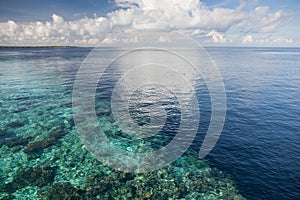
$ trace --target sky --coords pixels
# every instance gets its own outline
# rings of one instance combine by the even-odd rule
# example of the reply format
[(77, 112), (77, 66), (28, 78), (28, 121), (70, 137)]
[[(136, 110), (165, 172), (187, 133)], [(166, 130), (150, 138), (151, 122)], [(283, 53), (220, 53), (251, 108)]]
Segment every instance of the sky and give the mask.
[[(127, 30), (145, 27), (155, 27), (179, 31), (191, 37), (203, 45), (246, 46), (300, 46), (300, 0), (294, 0), (125, 0), (37, 0), (0, 0), (0, 45), (9, 46), (71, 45), (80, 46), (93, 46), (103, 43), (114, 43), (138, 40), (136, 35), (128, 35)], [(125, 33), (117, 38), (112, 33), (116, 31)]]

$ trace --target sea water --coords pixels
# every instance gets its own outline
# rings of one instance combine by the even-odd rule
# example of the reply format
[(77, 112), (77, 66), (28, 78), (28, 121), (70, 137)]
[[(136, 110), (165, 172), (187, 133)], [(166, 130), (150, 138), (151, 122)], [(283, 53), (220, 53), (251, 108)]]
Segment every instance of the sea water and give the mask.
[[(224, 81), (227, 103), (225, 124), (220, 138), (213, 150), (204, 160), (200, 160), (197, 155), (209, 124), (211, 104), (208, 90), (203, 79), (197, 92), (201, 114), (197, 136), (188, 152), (167, 168), (144, 174), (128, 174), (116, 171), (94, 158), (88, 151), (80, 139), (73, 121), (72, 95), (73, 85), (78, 69), (92, 48), (0, 48), (0, 140), (1, 163), (0, 173), (1, 197), (21, 199), (26, 198), (39, 198), (58, 199), (65, 195), (74, 195), (80, 198), (131, 198), (136, 197), (141, 198), (164, 199), (170, 197), (177, 199), (257, 199), (300, 199), (300, 191), (298, 183), (300, 173), (300, 48), (208, 47), (206, 49), (218, 67)], [(113, 143), (130, 152), (134, 151), (158, 149), (168, 143), (173, 136), (172, 130), (177, 130), (176, 113), (165, 130), (155, 138), (148, 140), (140, 140), (135, 143), (119, 142), (120, 136), (129, 139), (118, 127), (111, 116), (109, 98), (100, 92), (108, 101), (95, 104), (99, 106), (98, 119), (101, 126)], [(25, 176), (28, 172), (32, 174), (42, 175), (49, 174), (42, 180)], [(103, 54), (109, 54), (112, 49), (104, 49)], [(59, 196), (52, 196), (54, 190)]]

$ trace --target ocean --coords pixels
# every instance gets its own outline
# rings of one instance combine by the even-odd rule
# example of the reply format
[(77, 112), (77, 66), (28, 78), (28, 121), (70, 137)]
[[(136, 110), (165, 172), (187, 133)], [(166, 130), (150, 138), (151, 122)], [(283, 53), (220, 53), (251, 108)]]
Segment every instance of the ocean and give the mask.
[[(68, 197), (74, 199), (233, 199), (300, 199), (300, 48), (266, 47), (209, 47), (205, 48), (218, 68), (223, 80), (226, 97), (226, 118), (219, 140), (210, 153), (203, 160), (197, 156), (208, 128), (211, 116), (211, 101), (208, 87), (200, 77), (196, 89), (200, 112), (199, 129), (188, 151), (173, 162), (156, 170), (139, 174), (120, 172), (110, 166), (95, 157), (99, 156), (90, 150), (88, 144), (82, 141), (73, 118), (76, 108), (72, 103), (74, 81), (81, 65), (93, 48), (76, 47), (72, 48), (0, 48), (0, 161), (0, 199), (60, 199)], [(136, 140), (132, 139), (135, 135), (121, 129), (112, 116), (110, 100), (116, 80), (112, 80), (108, 76), (103, 79), (105, 84), (97, 87), (95, 102), (97, 119), (103, 131), (113, 144), (130, 154), (157, 150), (170, 143), (179, 129), (180, 115), (184, 112), (175, 108), (180, 102), (170, 90), (157, 91), (147, 87), (140, 91), (136, 89), (134, 101), (145, 96), (154, 101), (157, 93), (162, 96), (169, 92), (172, 97), (161, 103), (167, 114), (166, 124), (156, 136)], [(144, 108), (129, 114), (141, 126), (152, 122)], [(104, 48), (101, 53), (103, 59), (114, 50)], [(117, 74), (112, 67), (106, 74)], [(149, 106), (150, 102), (144, 102), (143, 108)], [(109, 159), (115, 155), (106, 155)], [(192, 116), (187, 119), (192, 123)], [(193, 51), (192, 56), (198, 56)]]

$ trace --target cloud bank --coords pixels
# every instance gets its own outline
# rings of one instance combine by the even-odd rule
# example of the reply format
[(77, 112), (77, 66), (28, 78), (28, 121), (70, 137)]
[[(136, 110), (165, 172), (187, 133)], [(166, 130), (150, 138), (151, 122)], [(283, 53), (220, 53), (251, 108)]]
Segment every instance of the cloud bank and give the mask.
[[(0, 45), (79, 45), (83, 46), (90, 45), (95, 45), (101, 43), (112, 43), (117, 42), (121, 39), (112, 37), (112, 31), (117, 30), (123, 31), (125, 35), (127, 29), (146, 27), (158, 27), (182, 31), (191, 36), (196, 38), (205, 43), (212, 44), (289, 44), (293, 43), (292, 38), (281, 36), (273, 36), (277, 29), (285, 25), (290, 14), (280, 10), (271, 12), (268, 6), (264, 6), (256, 7), (251, 10), (247, 9), (247, 3), (242, 0), (238, 7), (234, 8), (225, 8), (221, 7), (209, 8), (205, 4), (198, 0), (115, 0), (114, 2), (117, 7), (115, 11), (106, 14), (104, 17), (84, 18), (72, 21), (65, 21), (62, 16), (55, 14), (52, 15), (52, 21), (42, 22), (38, 21), (36, 22), (18, 23), (10, 20), (10, 21), (0, 23)], [(128, 41), (133, 42), (138, 39), (133, 35), (127, 38)]]

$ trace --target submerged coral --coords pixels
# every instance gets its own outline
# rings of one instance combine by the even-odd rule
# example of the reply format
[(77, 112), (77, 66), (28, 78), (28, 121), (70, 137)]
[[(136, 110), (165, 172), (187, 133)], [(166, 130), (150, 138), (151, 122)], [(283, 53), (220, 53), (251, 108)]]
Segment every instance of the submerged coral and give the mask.
[(47, 191), (43, 191), (39, 192), (39, 196), (43, 199), (50, 200), (76, 200), (85, 199), (85, 191), (81, 189), (75, 187), (71, 184), (69, 183), (55, 183), (47, 188)]
[[(38, 116), (27, 116), (39, 122), (35, 124), (11, 123), (9, 129), (1, 129), (0, 140), (2, 144), (0, 147), (3, 170), (0, 170), (0, 199), (76, 199), (84, 200), (103, 199), (133, 199), (137, 200), (148, 199), (158, 200), (171, 199), (243, 199), (230, 179), (220, 171), (211, 167), (194, 153), (189, 151), (172, 164), (159, 170), (147, 173), (133, 174), (121, 172), (105, 166), (88, 152), (78, 136), (71, 117), (69, 105), (58, 108), (63, 110), (55, 110), (51, 115), (51, 110), (56, 107), (49, 107), (49, 113), (43, 112), (46, 108), (37, 111)], [(162, 134), (152, 138), (140, 139), (133, 140), (132, 135), (123, 131), (114, 123), (108, 105), (102, 110), (98, 111), (100, 123), (105, 133), (111, 142), (129, 152), (147, 152), (165, 145), (170, 139)], [(61, 112), (61, 116), (53, 114)], [(38, 154), (34, 159), (30, 156)], [(20, 147), (23, 151), (15, 150)], [(54, 165), (58, 167), (49, 167)]]
[(55, 144), (57, 140), (56, 138), (51, 138), (47, 139), (38, 141), (28, 144), (26, 148), (24, 149), (24, 153), (36, 153), (42, 151), (42, 150)]
[(35, 167), (21, 168), (14, 177), (12, 182), (6, 184), (2, 186), (1, 190), (10, 193), (16, 192), (15, 191), (26, 186), (37, 186), (41, 187), (48, 184), (52, 183), (54, 179), (55, 175), (55, 169), (54, 167), (44, 166), (37, 166), (39, 167)]
[(0, 138), (5, 136), (6, 134), (6, 130), (5, 132), (4, 128), (0, 128)]
[(15, 199), (15, 196), (11, 194), (9, 194), (4, 196), (0, 199), (3, 200), (11, 200)]
[(67, 132), (64, 132), (62, 128), (58, 131), (49, 132), (45, 137), (46, 139), (33, 142), (33, 143), (28, 144), (24, 150), (24, 153), (28, 153), (26, 154), (33, 153), (39, 153), (46, 148), (56, 144), (58, 139), (62, 138), (66, 133)]
[(12, 147), (14, 147), (20, 145), (25, 145), (33, 138), (30, 136), (22, 137), (16, 136), (5, 140), (4, 145), (5, 145), (11, 148)]
[(42, 199), (137, 199), (151, 199), (155, 200), (174, 199), (244, 199), (238, 192), (234, 186), (233, 182), (229, 179), (221, 172), (215, 169), (210, 168), (207, 164), (200, 160), (192, 160), (193, 153), (190, 153), (182, 157), (171, 165), (153, 172), (137, 174), (126, 173), (107, 168), (104, 168), (96, 174), (90, 176), (86, 179), (85, 186), (80, 187), (76, 187), (68, 183), (56, 183), (49, 186), (46, 190), (42, 190), (39, 194)]
[[(10, 199), (25, 197), (28, 199), (77, 199), (81, 200), (90, 199), (151, 199), (155, 200), (174, 199), (244, 199), (239, 193), (230, 179), (220, 171), (212, 168), (203, 160), (199, 160), (197, 155), (191, 151), (187, 152), (173, 163), (167, 167), (148, 173), (133, 174), (121, 172), (105, 166), (86, 151), (72, 124), (71, 119), (64, 122), (59, 121), (54, 127), (49, 124), (43, 125), (43, 134), (33, 137), (36, 134), (29, 134), (36, 140), (30, 143), (31, 137), (25, 135), (12, 137), (4, 139), (2, 150), (13, 157), (6, 160), (5, 170), (12, 166), (14, 170), (9, 170), (14, 179), (3, 177), (0, 198)], [(111, 116), (104, 111), (104, 117), (99, 119), (104, 126), (104, 130), (110, 140), (127, 151), (136, 152), (145, 152), (153, 150), (153, 144), (157, 144), (159, 149), (165, 138), (163, 136), (147, 140), (136, 140), (132, 142), (129, 135), (121, 130), (110, 121)], [(18, 166), (12, 165), (17, 158), (23, 158), (18, 163), (25, 167), (18, 170)], [(13, 148), (19, 146), (26, 146), (23, 151), (14, 152)], [(34, 159), (30, 159), (31, 155), (38, 153), (39, 158)], [(57, 167), (50, 167), (54, 162)], [(116, 141), (124, 139), (120, 144)]]
[(0, 141), (0, 148), (4, 145), (5, 145), (10, 148), (11, 148), (12, 152), (15, 152), (21, 150), (23, 145), (25, 145), (29, 143), (29, 142), (32, 138), (31, 136), (27, 136), (23, 137), (19, 136), (13, 136), (15, 137), (8, 138), (4, 139), (6, 138), (1, 138)]
[(11, 123), (7, 124), (7, 127), (14, 128), (16, 128), (24, 126), (27, 122), (28, 121), (23, 121), (25, 120), (21, 121), (17, 121), (9, 122)]

